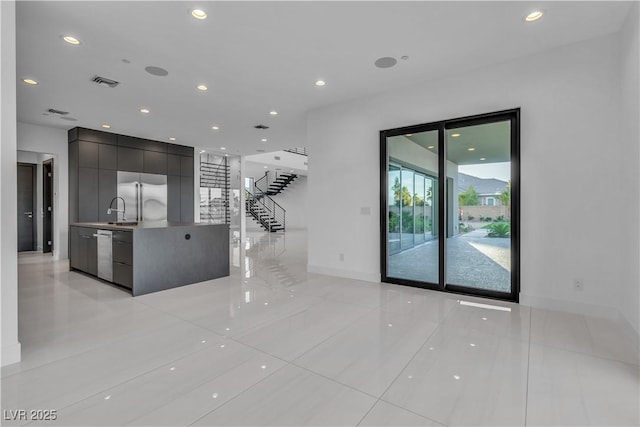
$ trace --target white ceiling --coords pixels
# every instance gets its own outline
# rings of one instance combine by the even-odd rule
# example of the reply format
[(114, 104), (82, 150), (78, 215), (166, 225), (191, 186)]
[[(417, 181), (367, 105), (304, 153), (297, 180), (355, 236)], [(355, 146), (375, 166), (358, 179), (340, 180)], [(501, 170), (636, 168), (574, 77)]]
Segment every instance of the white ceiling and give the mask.
[[(259, 149), (274, 150), (305, 145), (305, 112), (315, 108), (472, 69), (618, 31), (628, 12), (631, 2), (273, 2), (171, 2), (19, 1), (17, 7), (17, 96), (19, 121), (68, 129), (77, 126), (99, 129), (102, 123), (112, 124), (111, 132), (168, 141), (169, 136), (177, 138), (177, 143), (214, 149), (225, 146), (230, 153), (253, 154)], [(101, 87), (89, 81), (96, 74), (122, 82), (116, 89)], [(382, 56), (398, 57), (397, 66), (379, 70), (372, 63)], [(527, 24), (522, 19), (534, 7), (547, 11), (542, 20)], [(49, 107), (69, 111), (75, 122), (66, 121), (55, 115), (42, 115)], [(150, 64), (168, 69), (168, 77), (152, 76), (143, 69)], [(201, 22), (192, 18), (189, 10), (197, 6), (206, 10), (209, 18)], [(75, 47), (60, 40), (62, 34), (72, 34), (83, 42)], [(41, 83), (31, 87), (20, 82), (27, 76)], [(252, 126), (265, 123), (271, 128), (261, 132)], [(195, 89), (201, 82), (209, 86), (207, 93)], [(313, 85), (318, 78), (328, 82), (323, 88)], [(141, 106), (151, 109), (149, 116), (138, 113)], [(270, 109), (277, 109), (279, 116), (269, 116)], [(210, 128), (215, 124), (221, 127), (217, 132)]]

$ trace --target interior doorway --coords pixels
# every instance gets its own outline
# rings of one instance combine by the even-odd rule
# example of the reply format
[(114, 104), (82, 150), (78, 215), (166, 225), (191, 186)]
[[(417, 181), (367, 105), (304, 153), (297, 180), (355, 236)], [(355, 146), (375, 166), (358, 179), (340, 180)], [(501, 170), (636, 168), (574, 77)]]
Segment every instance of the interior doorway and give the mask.
[(35, 217), (34, 212), (37, 204), (36, 199), (36, 185), (37, 169), (35, 164), (22, 163), (18, 163), (17, 170), (17, 189), (18, 231), (18, 252), (36, 251), (36, 242), (37, 234)]
[(43, 161), (43, 198), (42, 202), (43, 216), (43, 240), (42, 245), (43, 249), (43, 253), (52, 253), (54, 244), (53, 225), (54, 206), (53, 203), (53, 188), (54, 172), (53, 159)]

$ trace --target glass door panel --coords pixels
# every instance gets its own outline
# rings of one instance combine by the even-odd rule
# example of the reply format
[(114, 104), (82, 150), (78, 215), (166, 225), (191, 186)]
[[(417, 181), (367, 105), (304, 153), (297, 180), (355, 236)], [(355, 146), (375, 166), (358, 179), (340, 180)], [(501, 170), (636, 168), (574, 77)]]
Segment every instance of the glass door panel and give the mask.
[(400, 198), (402, 209), (401, 232), (401, 248), (406, 249), (412, 247), (414, 243), (413, 235), (414, 231), (414, 214), (413, 197), (412, 197), (414, 186), (414, 172), (409, 169), (403, 168), (401, 174), (401, 188), (399, 196)]
[(417, 244), (425, 242), (424, 235), (425, 208), (424, 201), (424, 182), (425, 178), (424, 175), (419, 174), (414, 174), (414, 179), (414, 243)]
[(387, 207), (388, 213), (387, 217), (388, 253), (393, 254), (400, 251), (400, 224), (401, 214), (399, 193), (397, 195), (395, 189), (401, 187), (401, 183), (400, 166), (392, 164), (388, 164), (388, 184)]
[(388, 246), (386, 268), (386, 276), (418, 282), (439, 284), (439, 247), (437, 226), (434, 222), (434, 207), (436, 195), (434, 190), (437, 184), (438, 168), (438, 129), (424, 132), (394, 136), (387, 139), (389, 157), (387, 161), (387, 234)]
[(497, 292), (511, 293), (511, 180), (511, 129), (509, 120), (451, 129), (446, 129), (447, 175), (447, 212), (448, 232), (446, 244), (446, 286), (451, 285)]

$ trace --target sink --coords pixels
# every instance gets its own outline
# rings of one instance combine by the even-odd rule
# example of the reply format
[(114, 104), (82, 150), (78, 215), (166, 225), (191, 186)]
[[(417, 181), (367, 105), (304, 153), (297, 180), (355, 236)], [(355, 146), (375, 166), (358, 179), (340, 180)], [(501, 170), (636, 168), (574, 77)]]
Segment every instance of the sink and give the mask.
[(136, 221), (122, 222), (109, 222), (107, 223), (111, 225), (126, 226), (133, 226), (138, 225), (138, 222)]

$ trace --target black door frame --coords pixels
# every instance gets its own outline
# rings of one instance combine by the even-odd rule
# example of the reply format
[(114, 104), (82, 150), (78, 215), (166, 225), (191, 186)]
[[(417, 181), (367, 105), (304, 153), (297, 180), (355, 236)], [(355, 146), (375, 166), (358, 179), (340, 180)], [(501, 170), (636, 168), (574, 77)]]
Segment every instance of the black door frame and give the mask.
[[(381, 281), (384, 282), (430, 289), (452, 293), (485, 297), (516, 302), (519, 302), (520, 284), (520, 108), (506, 110), (452, 119), (380, 131), (380, 239)], [(475, 288), (446, 284), (446, 228), (447, 220), (446, 203), (446, 166), (447, 158), (445, 136), (446, 130), (509, 120), (511, 124), (511, 286), (511, 292), (507, 293)], [(388, 174), (387, 168), (388, 160), (387, 138), (412, 133), (428, 132), (438, 129), (438, 191), (439, 247), (439, 283), (423, 282), (409, 279), (397, 278), (387, 276), (387, 265), (388, 251), (387, 236), (388, 208), (387, 204)]]
[[(55, 244), (53, 231), (54, 217), (54, 200), (53, 196), (54, 170), (54, 159), (53, 158), (43, 161), (42, 167), (43, 187), (42, 201), (43, 217), (43, 246), (42, 244), (43, 253), (48, 253), (52, 252)], [(49, 206), (52, 210), (47, 210)], [(47, 243), (51, 241), (50, 245)]]
[[(32, 220), (32, 242), (31, 251), (37, 251), (37, 185), (37, 165), (32, 163), (17, 162), (17, 166), (30, 167), (32, 171)], [(24, 215), (24, 212), (18, 212), (18, 215)], [(19, 224), (15, 224), (18, 226), (18, 234), (20, 231)], [(19, 234), (18, 236), (18, 242), (19, 240)]]

